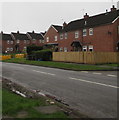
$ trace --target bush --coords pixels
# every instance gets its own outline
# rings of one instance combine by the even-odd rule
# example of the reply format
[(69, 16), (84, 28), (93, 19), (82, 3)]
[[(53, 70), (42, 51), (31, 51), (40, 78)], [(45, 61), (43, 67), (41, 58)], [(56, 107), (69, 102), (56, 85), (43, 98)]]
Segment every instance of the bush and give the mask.
[(46, 50), (34, 51), (32, 52), (32, 56), (34, 60), (44, 61), (48, 61), (52, 60), (52, 51), (48, 49)]
[(31, 46), (27, 46), (27, 50), (26, 50), (28, 55), (31, 55), (33, 51), (38, 51), (43, 49), (43, 47), (42, 46), (30, 45)]

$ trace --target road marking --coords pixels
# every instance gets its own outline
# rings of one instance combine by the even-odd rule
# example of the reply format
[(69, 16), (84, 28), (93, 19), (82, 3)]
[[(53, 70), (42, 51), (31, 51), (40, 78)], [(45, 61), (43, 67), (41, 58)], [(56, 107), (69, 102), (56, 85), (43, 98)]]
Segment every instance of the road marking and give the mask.
[(38, 72), (44, 74), (50, 75), (54, 76), (55, 74), (45, 72), (41, 71), (34, 70), (32, 71)]
[(117, 75), (108, 74), (107, 76), (112, 77), (117, 77)]
[(101, 75), (102, 73), (93, 72), (93, 74)]
[(87, 73), (88, 73), (88, 71), (82, 71), (80, 72)]
[(69, 79), (78, 80), (78, 81), (90, 83), (99, 85), (109, 87), (115, 88), (119, 88), (119, 87), (111, 85), (101, 83), (95, 82), (90, 81), (81, 79), (69, 77)]

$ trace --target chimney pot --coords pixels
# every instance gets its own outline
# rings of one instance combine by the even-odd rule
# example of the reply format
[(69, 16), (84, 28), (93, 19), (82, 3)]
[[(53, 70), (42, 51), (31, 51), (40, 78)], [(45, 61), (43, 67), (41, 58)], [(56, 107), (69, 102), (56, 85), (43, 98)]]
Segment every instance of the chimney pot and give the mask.
[(111, 12), (116, 11), (116, 9), (114, 5), (113, 5), (111, 9)]
[(16, 32), (19, 34), (19, 31)]
[(84, 15), (84, 19), (90, 18), (89, 17), (89, 15), (87, 13)]

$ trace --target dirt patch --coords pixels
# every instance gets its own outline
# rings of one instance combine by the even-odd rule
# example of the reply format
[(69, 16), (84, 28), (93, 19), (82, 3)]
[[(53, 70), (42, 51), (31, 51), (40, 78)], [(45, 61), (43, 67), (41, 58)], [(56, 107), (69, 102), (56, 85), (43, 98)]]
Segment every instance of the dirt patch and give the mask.
[(26, 111), (20, 111), (17, 116), (17, 118), (26, 118), (28, 116), (28, 112)]
[(62, 110), (58, 107), (59, 106), (53, 105), (49, 106), (45, 106), (35, 107), (36, 110), (41, 113), (47, 114), (51, 114)]

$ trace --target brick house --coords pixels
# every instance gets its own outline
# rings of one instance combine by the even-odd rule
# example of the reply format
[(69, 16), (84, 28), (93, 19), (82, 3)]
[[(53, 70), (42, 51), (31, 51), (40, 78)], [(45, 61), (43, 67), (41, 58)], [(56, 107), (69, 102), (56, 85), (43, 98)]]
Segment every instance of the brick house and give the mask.
[[(45, 43), (48, 44), (57, 43), (58, 49), (60, 51), (66, 51), (64, 52), (71, 51), (89, 51), (108, 52), (115, 52), (119, 50), (119, 10), (115, 10), (117, 9), (113, 6), (110, 12), (107, 12), (93, 16), (90, 17), (87, 13), (85, 14), (83, 19), (76, 20), (69, 23), (68, 24), (64, 23), (63, 26), (60, 26), (61, 29), (59, 31), (55, 30), (56, 28), (52, 25), (48, 30), (44, 38), (45, 38)], [(57, 41), (55, 41), (55, 36), (57, 36)]]
[(14, 49), (14, 41), (11, 36), (10, 34), (6, 34), (2, 32), (0, 34), (1, 38), (0, 36), (0, 48), (2, 53), (13, 53)]
[(36, 33), (33, 31), (31, 32), (27, 32), (27, 35), (30, 41), (30, 45), (34, 44), (39, 46), (43, 46), (44, 44), (44, 34), (46, 33)]
[(45, 46), (50, 46), (57, 51), (57, 47), (59, 47), (59, 40), (60, 42), (59, 38), (60, 40), (59, 36), (60, 38), (59, 33), (62, 29), (62, 26), (56, 25), (51, 25), (44, 36), (45, 44)]

